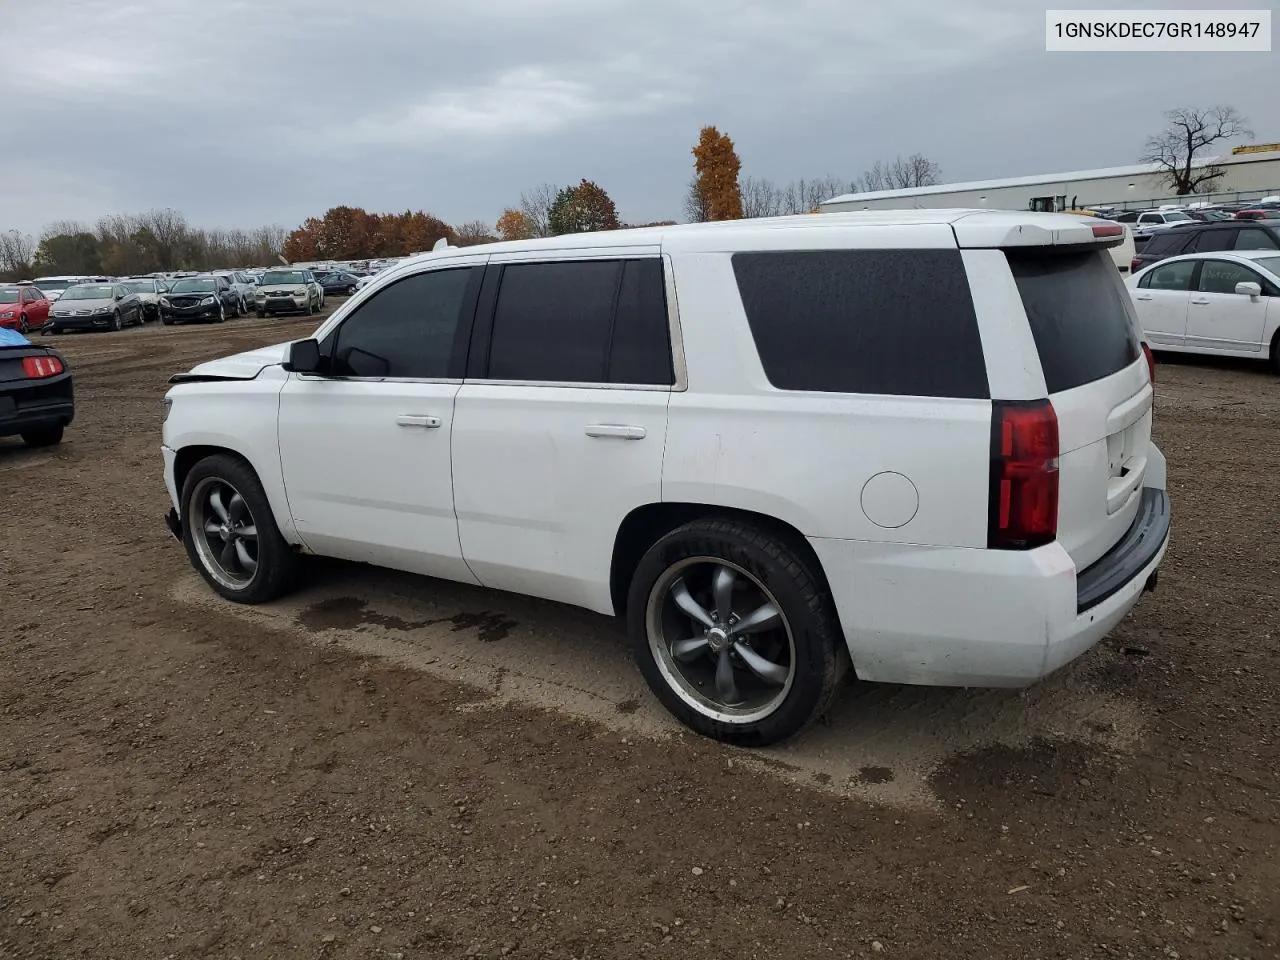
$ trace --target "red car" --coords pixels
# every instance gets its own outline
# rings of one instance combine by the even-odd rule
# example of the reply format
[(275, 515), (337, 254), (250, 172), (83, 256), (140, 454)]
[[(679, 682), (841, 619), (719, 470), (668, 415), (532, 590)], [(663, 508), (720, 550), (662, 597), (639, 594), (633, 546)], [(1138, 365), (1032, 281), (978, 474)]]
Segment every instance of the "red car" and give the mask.
[(29, 284), (20, 284), (8, 285), (0, 284), (0, 327), (17, 330), (24, 334), (33, 329), (44, 327), (49, 322), (50, 302), (39, 289)]
[(1280, 208), (1260, 208), (1258, 209), (1246, 209), (1238, 211), (1235, 215), (1235, 219), (1242, 220), (1259, 220), (1280, 219)]

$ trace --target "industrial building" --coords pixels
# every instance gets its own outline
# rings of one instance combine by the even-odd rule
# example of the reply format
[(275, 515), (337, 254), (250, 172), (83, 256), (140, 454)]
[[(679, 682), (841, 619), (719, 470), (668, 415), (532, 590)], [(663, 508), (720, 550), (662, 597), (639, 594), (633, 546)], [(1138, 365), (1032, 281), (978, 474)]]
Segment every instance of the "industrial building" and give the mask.
[(829, 199), (820, 205), (821, 212), (915, 208), (980, 208), (1014, 210), (1055, 210), (1106, 206), (1121, 209), (1146, 209), (1173, 202), (1255, 200), (1268, 195), (1280, 194), (1280, 143), (1237, 148), (1229, 155), (1199, 159), (1194, 167), (1218, 164), (1226, 170), (1225, 176), (1213, 184), (1213, 193), (1177, 198), (1155, 164), (1145, 164), (1063, 173), (850, 194)]

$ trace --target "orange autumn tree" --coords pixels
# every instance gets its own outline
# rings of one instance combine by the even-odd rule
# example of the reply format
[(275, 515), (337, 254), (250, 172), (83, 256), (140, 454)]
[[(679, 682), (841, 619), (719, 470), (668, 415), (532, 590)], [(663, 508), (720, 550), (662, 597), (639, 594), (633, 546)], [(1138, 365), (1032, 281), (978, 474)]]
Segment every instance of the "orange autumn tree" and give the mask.
[(695, 161), (696, 178), (694, 187), (705, 210), (705, 219), (711, 221), (742, 219), (743, 207), (739, 183), (740, 163), (732, 139), (713, 126), (702, 127), (698, 143), (692, 150)]
[(507, 208), (497, 221), (496, 228), (498, 235), (504, 240), (511, 241), (528, 239), (534, 236), (534, 227), (527, 216), (519, 210)]

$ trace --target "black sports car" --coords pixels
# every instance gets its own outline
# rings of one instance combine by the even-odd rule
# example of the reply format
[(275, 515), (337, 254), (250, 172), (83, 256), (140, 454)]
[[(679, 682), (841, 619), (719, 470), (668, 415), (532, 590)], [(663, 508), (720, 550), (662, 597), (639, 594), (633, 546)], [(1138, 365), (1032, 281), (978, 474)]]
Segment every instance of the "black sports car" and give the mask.
[(323, 275), (317, 274), (316, 278), (327, 295), (351, 295), (357, 288), (359, 278), (349, 273), (343, 272), (332, 272)]
[(71, 374), (61, 356), (52, 349), (35, 345), (8, 331), (0, 331), (0, 437), (19, 435), (29, 447), (53, 446), (61, 441), (64, 429), (74, 419), (74, 400)]

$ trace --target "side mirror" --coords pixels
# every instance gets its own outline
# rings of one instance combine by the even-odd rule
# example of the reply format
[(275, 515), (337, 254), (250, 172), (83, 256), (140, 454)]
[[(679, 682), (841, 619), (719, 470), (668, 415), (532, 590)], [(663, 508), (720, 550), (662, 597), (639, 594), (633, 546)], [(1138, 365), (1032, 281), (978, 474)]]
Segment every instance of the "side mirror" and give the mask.
[(286, 371), (304, 374), (315, 374), (319, 372), (321, 363), (321, 356), (318, 342), (314, 339), (306, 339), (290, 343), (288, 355), (283, 367)]
[(1260, 284), (1255, 282), (1238, 282), (1235, 287), (1235, 293), (1241, 295), (1249, 296), (1251, 299), (1256, 300), (1261, 296), (1262, 289)]

